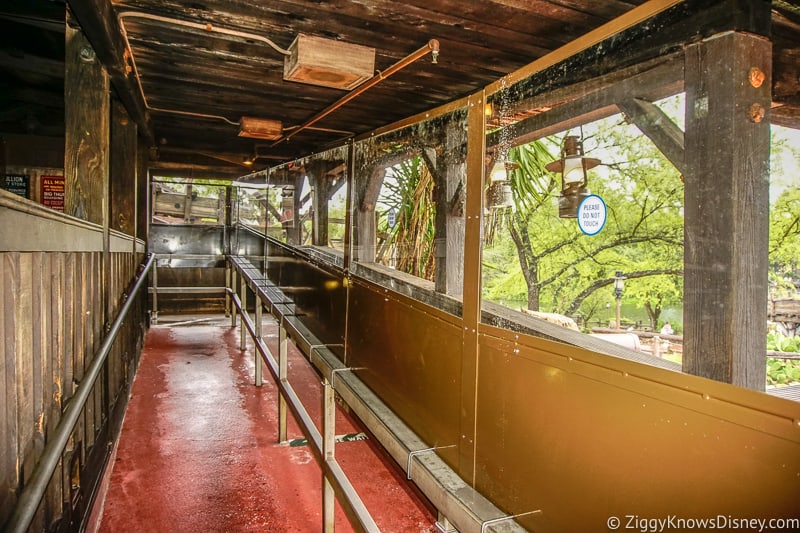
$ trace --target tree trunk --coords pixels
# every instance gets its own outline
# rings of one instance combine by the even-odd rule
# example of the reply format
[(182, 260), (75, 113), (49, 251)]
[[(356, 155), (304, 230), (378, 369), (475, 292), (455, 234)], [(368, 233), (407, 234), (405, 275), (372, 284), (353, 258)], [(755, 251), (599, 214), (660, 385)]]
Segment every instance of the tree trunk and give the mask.
[(653, 331), (656, 331), (657, 322), (662, 310), (660, 305), (653, 307), (649, 301), (646, 301), (644, 305), (650, 320), (650, 325)]
[(528, 297), (528, 310), (535, 311), (539, 311), (540, 302), (539, 301), (539, 293), (540, 293), (538, 281), (538, 262), (533, 262), (528, 270), (524, 272), (524, 275), (527, 287)]
[(516, 246), (520, 263), (522, 273), (526, 283), (528, 298), (528, 310), (535, 311), (539, 311), (540, 301), (539, 302), (540, 288), (538, 274), (538, 258), (533, 253), (526, 223), (524, 219), (520, 219), (516, 216), (512, 216), (508, 223), (511, 236)]

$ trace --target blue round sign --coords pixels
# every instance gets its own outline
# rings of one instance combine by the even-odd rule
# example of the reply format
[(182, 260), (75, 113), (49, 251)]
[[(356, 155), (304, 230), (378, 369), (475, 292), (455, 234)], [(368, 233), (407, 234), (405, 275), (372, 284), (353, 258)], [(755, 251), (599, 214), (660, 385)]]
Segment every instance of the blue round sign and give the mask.
[(579, 205), (577, 212), (577, 219), (579, 227), (583, 233), (589, 236), (593, 236), (599, 233), (603, 228), (606, 222), (607, 214), (606, 204), (600, 196), (592, 194), (583, 199)]

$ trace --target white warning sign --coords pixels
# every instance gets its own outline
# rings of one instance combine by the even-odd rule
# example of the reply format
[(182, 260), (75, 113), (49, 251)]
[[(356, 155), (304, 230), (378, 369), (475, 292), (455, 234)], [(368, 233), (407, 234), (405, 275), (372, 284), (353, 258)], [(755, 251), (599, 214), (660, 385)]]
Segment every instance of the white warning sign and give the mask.
[(583, 199), (578, 208), (577, 215), (578, 224), (582, 232), (587, 235), (593, 236), (599, 233), (603, 228), (606, 222), (607, 215), (607, 211), (605, 203), (601, 197), (597, 195), (590, 195)]

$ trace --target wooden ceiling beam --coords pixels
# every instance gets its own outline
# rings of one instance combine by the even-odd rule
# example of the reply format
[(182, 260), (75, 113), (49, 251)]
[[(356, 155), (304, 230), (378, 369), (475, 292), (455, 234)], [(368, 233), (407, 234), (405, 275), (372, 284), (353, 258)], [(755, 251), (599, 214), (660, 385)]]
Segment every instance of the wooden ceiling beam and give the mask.
[(632, 120), (635, 125), (645, 134), (678, 170), (682, 175), (686, 175), (684, 133), (657, 105), (642, 99), (632, 98), (627, 100), (622, 100), (617, 104), (621, 111)]
[(16, 71), (29, 73), (56, 79), (64, 79), (64, 60), (60, 61), (43, 57), (38, 57), (33, 55), (20, 52), (10, 52), (7, 50), (0, 50), (0, 68)]
[(195, 178), (216, 178), (229, 179), (233, 180), (242, 175), (242, 169), (237, 167), (206, 164), (200, 164), (173, 162), (155, 162), (150, 164), (149, 169), (152, 176), (174, 177)]
[(139, 133), (152, 145), (156, 145), (145, 102), (133, 71), (129, 75), (126, 60), (126, 47), (124, 38), (110, 1), (104, 0), (70, 0), (69, 5), (71, 11), (93, 48), (97, 56), (106, 69), (119, 98), (139, 128)]
[[(633, 68), (615, 72), (605, 76), (526, 100), (529, 110), (552, 108), (508, 126), (487, 136), (487, 148), (497, 147), (502, 140), (511, 139), (510, 147), (523, 144), (620, 112), (618, 104), (636, 97), (652, 101), (679, 93), (683, 88), (683, 67), (682, 54), (675, 54), (659, 65), (649, 65), (647, 70), (634, 75)], [(512, 104), (512, 108), (518, 111), (524, 109), (521, 104)]]

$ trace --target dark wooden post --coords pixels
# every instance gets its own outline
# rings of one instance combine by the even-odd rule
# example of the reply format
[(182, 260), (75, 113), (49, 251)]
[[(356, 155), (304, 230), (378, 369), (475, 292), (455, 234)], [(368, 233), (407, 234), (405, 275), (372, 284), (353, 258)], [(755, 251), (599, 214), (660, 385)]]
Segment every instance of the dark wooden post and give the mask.
[(136, 204), (137, 188), (136, 184), (137, 164), (137, 126), (130, 118), (124, 107), (119, 101), (115, 101), (111, 107), (112, 117), (111, 123), (110, 150), (111, 165), (109, 193), (110, 201), (110, 224), (111, 228), (129, 235), (135, 235)]
[(224, 235), (223, 249), (225, 254), (234, 254), (235, 252), (232, 246), (232, 237), (231, 233), (233, 226), (234, 188), (228, 184), (225, 189), (224, 225), (225, 228)]
[(304, 177), (302, 173), (294, 177), (293, 215), (293, 221), (291, 226), (287, 226), (286, 230), (287, 234), (287, 243), (297, 245), (301, 245), (303, 244), (302, 240), (303, 228), (300, 212), (302, 205), (301, 201), (302, 199), (301, 195), (304, 182)]
[(375, 261), (377, 241), (377, 222), (375, 212), (377, 201), (386, 172), (386, 166), (379, 161), (372, 167), (366, 180), (355, 181), (356, 195), (353, 213), (355, 219), (353, 223), (353, 259), (358, 262), (371, 263)]
[(684, 341), (683, 367), (686, 372), (758, 390), (764, 390), (768, 251), (768, 197), (770, 140), (769, 111), (771, 99), (771, 44), (767, 38), (747, 33), (727, 32), (688, 47), (686, 51), (686, 124)]
[(438, 142), (441, 146), (441, 156), (432, 148), (423, 149), (423, 157), (435, 180), (434, 199), (436, 206), (435, 235), (434, 240), (436, 265), (435, 278), (435, 288), (437, 292), (457, 296), (463, 293), (464, 237), (465, 226), (464, 213), (466, 164), (465, 160), (466, 132), (459, 122), (449, 122)]
[(193, 187), (191, 182), (186, 184), (184, 200), (184, 222), (188, 224), (193, 223), (193, 218), (191, 214), (192, 210), (193, 196)]
[(65, 75), (65, 213), (102, 225), (107, 220), (108, 178), (109, 158), (108, 154), (110, 105), (109, 96), (109, 78), (82, 32), (66, 25)]
[(330, 167), (330, 163), (326, 161), (315, 161), (306, 167), (306, 171), (313, 189), (312, 203), (313, 209), (313, 227), (312, 244), (319, 246), (328, 246), (328, 220), (329, 216), (328, 207), (328, 202), (330, 198), (331, 183), (327, 173)]
[(148, 233), (149, 223), (151, 215), (150, 210), (150, 183), (148, 166), (149, 164), (149, 148), (146, 143), (144, 137), (140, 136), (137, 145), (137, 156), (136, 187), (137, 191), (135, 217), (136, 215), (136, 237), (145, 241), (148, 241)]

